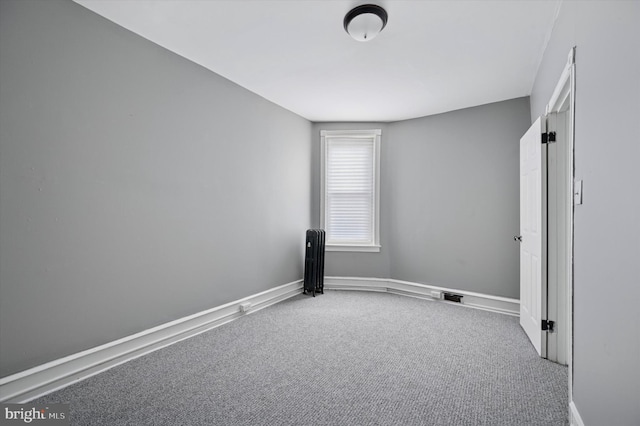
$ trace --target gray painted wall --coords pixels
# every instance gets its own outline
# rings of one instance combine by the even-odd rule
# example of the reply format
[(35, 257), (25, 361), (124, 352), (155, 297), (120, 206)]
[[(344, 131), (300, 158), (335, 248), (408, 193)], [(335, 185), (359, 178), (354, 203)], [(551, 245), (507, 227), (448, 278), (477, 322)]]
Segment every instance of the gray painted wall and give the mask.
[(302, 278), (304, 232), (310, 225), (311, 123), (224, 79), (141, 38), (69, 1), (0, 1), (0, 375), (6, 375), (126, 336), (175, 319)]
[(640, 425), (640, 311), (637, 304), (640, 299), (640, 208), (638, 164), (640, 150), (640, 1), (565, 1), (562, 5), (557, 23), (543, 58), (531, 95), (531, 119), (544, 114), (544, 109), (562, 72), (570, 48), (576, 45), (575, 175), (584, 182), (584, 204), (575, 207), (574, 286), (573, 399), (585, 425)]
[(519, 247), (512, 239), (519, 231), (519, 140), (529, 126), (529, 102), (527, 97), (391, 124), (389, 131), (389, 156), (384, 160), (390, 180), (388, 201), (392, 206), (390, 222), (391, 277), (397, 279), (519, 299)]
[(417, 119), (391, 123), (314, 123), (313, 128), (313, 163), (314, 171), (312, 212), (315, 225), (319, 225), (320, 193), (320, 130), (382, 128), (381, 149), (381, 253), (355, 253), (329, 252), (326, 258), (326, 274), (332, 276), (350, 276), (391, 278), (466, 290), (513, 298), (519, 298), (519, 246), (512, 241), (519, 229), (519, 140), (529, 126), (529, 98), (511, 100)]

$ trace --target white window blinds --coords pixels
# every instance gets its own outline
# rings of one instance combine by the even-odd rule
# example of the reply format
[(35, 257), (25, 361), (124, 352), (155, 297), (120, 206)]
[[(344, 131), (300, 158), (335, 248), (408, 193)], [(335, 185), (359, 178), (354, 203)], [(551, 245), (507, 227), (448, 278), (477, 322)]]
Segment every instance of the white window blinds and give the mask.
[(377, 246), (377, 143), (379, 134), (369, 132), (364, 134), (348, 134), (324, 135), (324, 178), (323, 211), (324, 227), (327, 234), (327, 245), (348, 246)]

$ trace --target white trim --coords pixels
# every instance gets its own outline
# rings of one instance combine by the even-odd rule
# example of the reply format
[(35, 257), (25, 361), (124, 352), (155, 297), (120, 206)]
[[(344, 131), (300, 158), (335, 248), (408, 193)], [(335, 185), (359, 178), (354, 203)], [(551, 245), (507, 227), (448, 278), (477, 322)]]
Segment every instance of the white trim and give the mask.
[(545, 115), (547, 115), (552, 112), (558, 112), (557, 110), (564, 102), (566, 98), (572, 90), (572, 87), (566, 83), (570, 82), (573, 72), (573, 67), (575, 63), (575, 46), (569, 51), (567, 63), (564, 68), (560, 78), (547, 105)]
[[(0, 402), (23, 403), (74, 383), (141, 356), (212, 329), (242, 316), (259, 310), (296, 295), (302, 292), (302, 280), (297, 280), (233, 302), (166, 323), (130, 336), (44, 364), (0, 379)], [(241, 311), (241, 304), (245, 309), (248, 304), (248, 311)]]
[(559, 306), (558, 318), (566, 319), (565, 341), (558, 344), (566, 345), (568, 369), (568, 401), (573, 405), (573, 284), (573, 250), (574, 228), (574, 203), (573, 199), (575, 174), (575, 115), (576, 69), (576, 46), (569, 50), (567, 61), (552, 95), (546, 107), (546, 114), (561, 112), (566, 107), (569, 114), (569, 129), (570, 133), (567, 137), (568, 158), (569, 162), (567, 174), (569, 178), (568, 187), (569, 201), (569, 221), (566, 236), (567, 281), (566, 298), (566, 304)]
[(569, 405), (570, 413), (570, 426), (585, 426), (585, 425), (582, 419), (574, 402), (572, 400)]
[(363, 245), (339, 245), (333, 244), (331, 245), (326, 245), (325, 247), (326, 251), (347, 252), (380, 252), (381, 245), (371, 245), (367, 246)]
[(320, 130), (321, 137), (332, 136), (342, 136), (357, 137), (370, 138), (372, 134), (375, 135), (380, 136), (382, 133), (381, 129), (372, 129), (368, 130)]
[[(324, 284), (324, 289), (331, 290), (355, 290), (385, 292), (453, 304), (460, 306), (490, 311), (519, 317), (520, 303), (518, 299), (514, 299), (448, 288), (437, 286), (391, 279), (360, 277), (325, 277)], [(441, 292), (448, 292), (463, 295), (462, 303), (451, 302), (432, 297), (432, 291)]]
[[(35, 367), (0, 379), (0, 402), (9, 403), (24, 403), (87, 378), (144, 355), (207, 331), (245, 315), (254, 312), (301, 293), (302, 289), (302, 279), (287, 284), (152, 328), (130, 336)], [(455, 305), (518, 316), (519, 310), (519, 300), (436, 286), (391, 279), (347, 277), (325, 277), (324, 288), (328, 290), (354, 290), (386, 292), (406, 296), (438, 301)], [(432, 297), (439, 292), (450, 292), (463, 295), (462, 304), (445, 301)], [(249, 310), (243, 313), (242, 307)]]
[(326, 251), (333, 251), (368, 252), (380, 252), (380, 167), (381, 139), (382, 129), (369, 129), (367, 130), (321, 130), (321, 153), (320, 176), (320, 227), (327, 230), (326, 223), (326, 200), (327, 196), (325, 183), (326, 177), (326, 162), (328, 145), (327, 138), (342, 138), (340, 137), (352, 138), (373, 139), (374, 145), (374, 171), (374, 186), (373, 190), (374, 194), (373, 219), (373, 240), (368, 244), (348, 244), (326, 243)]

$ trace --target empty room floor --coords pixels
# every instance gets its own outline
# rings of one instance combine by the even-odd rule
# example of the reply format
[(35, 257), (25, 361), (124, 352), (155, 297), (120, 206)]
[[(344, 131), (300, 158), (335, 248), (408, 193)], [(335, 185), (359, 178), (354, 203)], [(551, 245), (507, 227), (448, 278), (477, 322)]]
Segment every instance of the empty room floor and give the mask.
[(299, 295), (194, 337), (136, 359), (36, 400), (37, 404), (70, 403), (72, 425), (470, 425), (568, 425), (567, 368), (540, 358), (527, 339), (516, 317), (437, 302), (383, 293), (347, 291), (327, 291), (316, 297)]

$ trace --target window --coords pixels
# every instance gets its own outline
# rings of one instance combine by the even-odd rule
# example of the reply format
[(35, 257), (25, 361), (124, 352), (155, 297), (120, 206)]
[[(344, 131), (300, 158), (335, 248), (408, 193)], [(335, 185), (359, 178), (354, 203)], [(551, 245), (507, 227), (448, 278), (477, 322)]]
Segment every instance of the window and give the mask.
[(379, 238), (379, 160), (381, 129), (359, 131), (321, 131), (322, 158), (321, 173), (321, 223), (326, 232), (326, 251), (363, 251), (376, 252), (380, 251)]

